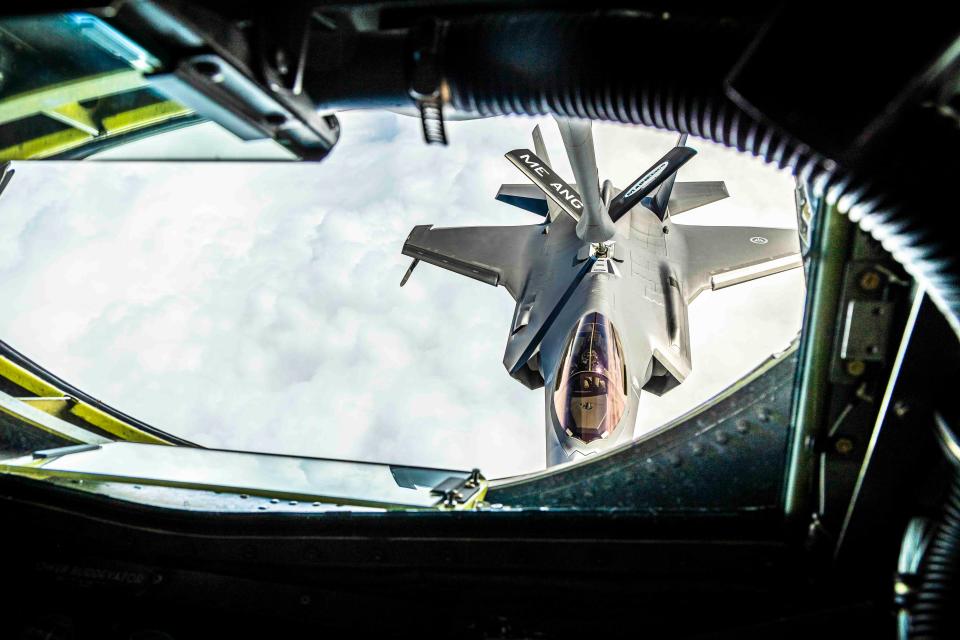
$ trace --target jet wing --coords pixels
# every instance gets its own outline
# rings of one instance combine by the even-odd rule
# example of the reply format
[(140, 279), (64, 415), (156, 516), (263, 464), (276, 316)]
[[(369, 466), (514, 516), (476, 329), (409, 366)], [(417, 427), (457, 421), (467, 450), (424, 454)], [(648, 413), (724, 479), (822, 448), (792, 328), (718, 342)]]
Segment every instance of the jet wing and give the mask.
[(0, 195), (4, 191), (12, 178), (15, 171), (10, 166), (11, 162), (8, 161), (0, 163)]
[[(685, 225), (675, 224), (673, 229), (680, 242), (680, 249), (682, 253), (684, 296), (689, 304), (702, 290), (716, 290), (794, 268), (802, 266), (797, 230), (792, 229)], [(672, 253), (672, 247), (668, 247), (668, 253)]]
[(435, 228), (430, 225), (420, 225), (413, 228), (404, 244), (402, 251), (403, 255), (444, 268), (494, 286), (503, 285), (515, 299), (519, 296), (527, 276), (532, 259), (539, 253), (545, 229), (542, 225)]

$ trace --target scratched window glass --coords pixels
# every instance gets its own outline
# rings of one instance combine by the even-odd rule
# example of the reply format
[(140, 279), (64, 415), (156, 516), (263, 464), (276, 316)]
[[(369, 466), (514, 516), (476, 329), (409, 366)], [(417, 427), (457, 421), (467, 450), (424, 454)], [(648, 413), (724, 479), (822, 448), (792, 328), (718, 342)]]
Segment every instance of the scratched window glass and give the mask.
[[(213, 447), (465, 469), (478, 467), (491, 479), (581, 460), (649, 433), (713, 397), (790, 344), (800, 329), (805, 284), (799, 264), (792, 179), (788, 175), (700, 140), (644, 128), (510, 118), (448, 122), (449, 148), (426, 147), (416, 119), (382, 111), (341, 113), (342, 139), (322, 163), (15, 163), (16, 173), (0, 202), (0, 338), (76, 387), (164, 431)], [(218, 144), (202, 123), (107, 151), (115, 161), (152, 151)]]

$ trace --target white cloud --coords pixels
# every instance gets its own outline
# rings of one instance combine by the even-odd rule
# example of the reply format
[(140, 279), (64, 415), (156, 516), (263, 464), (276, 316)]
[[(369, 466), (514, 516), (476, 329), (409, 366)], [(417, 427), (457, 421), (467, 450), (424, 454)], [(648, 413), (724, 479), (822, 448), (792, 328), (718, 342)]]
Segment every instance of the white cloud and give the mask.
[[(493, 477), (527, 471), (544, 466), (543, 396), (510, 379), (500, 363), (514, 303), (504, 291), (423, 264), (402, 291), (397, 285), (409, 262), (399, 250), (412, 225), (530, 224), (536, 217), (492, 200), (500, 183), (524, 180), (501, 154), (528, 143), (532, 122), (521, 118), (450, 123), (450, 148), (424, 147), (416, 120), (385, 114), (348, 113), (342, 116), (344, 137), (329, 158), (321, 164), (157, 163), (18, 163), (17, 174), (0, 203), (0, 337), (77, 386), (158, 427), (211, 446), (453, 467), (480, 467)], [(646, 400), (648, 421), (671, 415), (721, 389), (798, 330), (802, 280), (795, 272), (700, 297), (691, 310), (695, 373), (671, 398)], [(731, 152), (698, 144), (702, 154), (683, 169), (683, 179), (726, 179), (734, 197), (689, 215), (688, 222), (792, 226), (790, 180)], [(674, 143), (674, 135), (612, 126), (596, 127), (601, 176), (627, 183)], [(553, 161), (564, 158), (558, 134), (549, 120), (542, 124)]]

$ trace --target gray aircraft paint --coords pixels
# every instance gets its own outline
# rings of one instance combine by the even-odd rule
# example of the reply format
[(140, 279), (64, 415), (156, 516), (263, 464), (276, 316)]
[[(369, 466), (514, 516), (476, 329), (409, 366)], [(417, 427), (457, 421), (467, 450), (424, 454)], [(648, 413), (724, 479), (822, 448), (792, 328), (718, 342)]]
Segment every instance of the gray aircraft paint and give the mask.
[[(555, 215), (552, 206), (549, 219), (537, 225), (434, 229), (427, 225), (414, 227), (403, 247), (403, 254), (497, 286), (502, 284), (516, 301), (503, 361), (508, 373), (531, 389), (544, 387), (547, 466), (573, 461), (632, 440), (640, 393), (664, 394), (685, 380), (693, 367), (686, 308), (701, 291), (743, 282), (800, 266), (797, 232), (789, 229), (675, 225), (669, 216), (727, 197), (724, 183), (673, 183), (664, 220), (641, 203), (614, 222), (608, 216), (600, 190), (589, 124), (560, 120), (560, 129), (585, 209), (579, 221), (567, 215)], [(585, 442), (562, 431), (554, 407), (553, 396), (563, 352), (579, 320), (593, 311), (603, 314), (619, 333), (626, 367), (627, 392), (624, 414), (606, 438)], [(605, 263), (593, 256), (599, 243), (610, 248)], [(617, 196), (621, 190), (604, 185), (605, 201)], [(654, 179), (650, 170), (630, 185)], [(534, 132), (535, 147), (543, 149), (538, 130)], [(547, 196), (550, 187), (531, 177)], [(544, 152), (537, 163), (547, 163)]]

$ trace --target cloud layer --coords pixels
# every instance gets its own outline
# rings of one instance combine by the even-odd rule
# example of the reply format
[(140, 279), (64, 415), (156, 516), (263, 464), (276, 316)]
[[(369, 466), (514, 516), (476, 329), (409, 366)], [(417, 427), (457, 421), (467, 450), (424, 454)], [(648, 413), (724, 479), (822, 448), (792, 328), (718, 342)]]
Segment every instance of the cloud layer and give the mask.
[[(506, 292), (424, 264), (401, 291), (397, 284), (409, 262), (399, 254), (404, 238), (415, 223), (443, 226), (534, 223), (537, 217), (492, 200), (500, 183), (523, 181), (501, 154), (528, 143), (531, 120), (505, 119), (450, 123), (451, 147), (440, 149), (421, 144), (418, 121), (390, 114), (343, 114), (344, 137), (329, 159), (317, 165), (265, 163), (23, 163), (0, 204), (0, 337), (72, 383), (157, 427), (209, 446), (464, 468), (478, 466), (492, 477), (528, 471), (544, 466), (542, 397), (509, 378), (500, 363), (514, 303)], [(700, 297), (690, 310), (695, 372), (684, 385), (661, 399), (645, 399), (638, 435), (722, 389), (769, 353), (784, 346), (800, 327), (803, 281), (798, 270)], [(794, 226), (790, 179), (729, 151), (698, 143), (701, 154), (683, 169), (681, 180), (725, 179), (734, 197), (685, 216), (688, 223)], [(600, 177), (626, 184), (675, 142), (673, 135), (627, 127), (596, 126)], [(550, 153), (561, 174), (569, 174), (556, 128), (548, 121), (542, 124)]]

